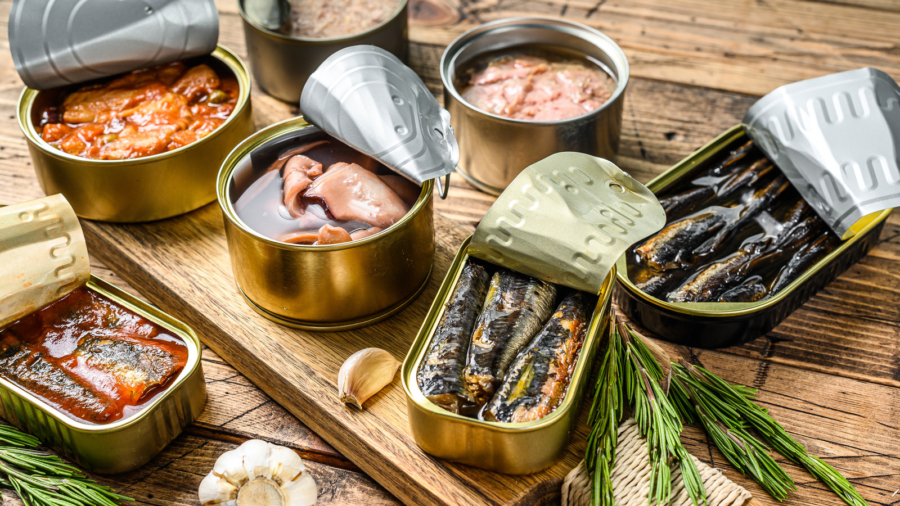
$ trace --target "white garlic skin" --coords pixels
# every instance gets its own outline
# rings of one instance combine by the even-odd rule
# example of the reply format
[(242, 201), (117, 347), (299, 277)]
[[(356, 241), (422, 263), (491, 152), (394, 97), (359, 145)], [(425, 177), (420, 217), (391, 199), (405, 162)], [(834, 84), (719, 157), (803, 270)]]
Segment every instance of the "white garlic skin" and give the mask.
[(339, 399), (343, 402), (361, 409), (366, 400), (391, 383), (401, 363), (385, 350), (377, 348), (366, 348), (351, 355), (343, 364), (338, 375), (338, 389)]
[(307, 473), (301, 458), (293, 450), (258, 440), (250, 440), (233, 450), (223, 453), (217, 460), (212, 471), (202, 480), (198, 492), (200, 503), (206, 506), (313, 506), (317, 498), (317, 488), (314, 479)]

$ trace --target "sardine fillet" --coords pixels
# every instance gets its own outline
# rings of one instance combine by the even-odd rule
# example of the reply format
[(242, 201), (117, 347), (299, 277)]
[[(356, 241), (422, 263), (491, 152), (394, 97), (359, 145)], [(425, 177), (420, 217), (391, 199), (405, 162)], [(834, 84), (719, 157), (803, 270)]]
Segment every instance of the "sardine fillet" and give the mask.
[(423, 394), (431, 402), (451, 412), (459, 413), (462, 403), (474, 403), (474, 399), (467, 389), (463, 379), (463, 372), (470, 339), (477, 318), (487, 293), (490, 275), (483, 266), (469, 262), (465, 266), (446, 310), (436, 330), (428, 351), (417, 374), (418, 384)]
[(490, 399), (516, 354), (531, 341), (551, 312), (556, 293), (554, 286), (518, 273), (504, 269), (494, 274), (483, 311), (478, 319), (468, 352), (466, 362), (465, 381), (477, 404), (482, 405)]
[(543, 329), (527, 347), (519, 354), (498, 391), (488, 404), (483, 415), (486, 420), (514, 423), (538, 420), (552, 412), (565, 398), (576, 363), (585, 339), (589, 314), (587, 296), (580, 291), (566, 297)]

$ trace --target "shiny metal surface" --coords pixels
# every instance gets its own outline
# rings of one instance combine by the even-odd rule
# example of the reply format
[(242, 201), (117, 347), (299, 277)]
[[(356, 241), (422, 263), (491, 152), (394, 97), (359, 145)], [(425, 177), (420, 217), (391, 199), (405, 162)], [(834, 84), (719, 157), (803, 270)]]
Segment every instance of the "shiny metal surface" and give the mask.
[(307, 121), (360, 152), (370, 154), (395, 172), (420, 185), (426, 181), (448, 175), (455, 169), (459, 159), (459, 150), (451, 127), (449, 113), (439, 105), (419, 76), (392, 54), (380, 48), (372, 46), (353, 46), (334, 53), (310, 77), (302, 93), (300, 108)]
[(298, 103), (303, 89), (311, 74), (333, 53), (344, 48), (361, 44), (377, 46), (392, 53), (405, 63), (409, 53), (408, 18), (408, 0), (402, 0), (397, 12), (386, 22), (367, 31), (349, 37), (332, 39), (307, 39), (291, 37), (268, 29), (254, 22), (245, 9), (247, 0), (239, 0), (238, 5), (243, 22), (245, 39), (254, 79), (263, 91), (276, 98), (287, 102)]
[[(748, 303), (714, 302), (668, 302), (648, 295), (636, 287), (628, 277), (626, 255), (622, 255), (617, 262), (619, 288), (616, 299), (618, 305), (632, 320), (666, 340), (685, 345), (703, 348), (719, 348), (737, 345), (751, 341), (771, 330), (817, 292), (865, 255), (875, 245), (891, 209), (870, 214), (855, 223), (848, 234), (850, 238), (785, 288), (770, 298)], [(650, 182), (647, 187), (657, 194), (676, 184), (683, 178), (695, 177), (694, 170), (706, 160), (739, 141), (747, 142), (746, 124), (733, 127), (711, 142)]]
[(301, 118), (294, 118), (263, 129), (235, 148), (222, 165), (217, 184), (219, 204), (223, 211), (230, 256), (237, 286), (256, 310), (277, 322), (299, 328), (314, 330), (340, 330), (374, 323), (410, 303), (427, 281), (434, 260), (433, 180), (424, 184), (418, 201), (403, 218), (385, 231), (361, 240), (329, 246), (313, 246), (286, 244), (258, 234), (242, 222), (234, 210), (231, 186), (238, 163), (263, 144), (280, 137), (296, 133), (297, 139), (312, 140), (326, 135)]
[(154, 307), (99, 279), (92, 276), (87, 287), (165, 328), (183, 340), (189, 350), (188, 361), (181, 373), (164, 393), (137, 414), (106, 425), (96, 425), (78, 421), (62, 413), (14, 383), (0, 376), (0, 417), (14, 425), (40, 438), (43, 443), (53, 448), (89, 471), (106, 474), (128, 472), (144, 465), (180, 434), (182, 430), (199, 416), (206, 404), (206, 386), (200, 362), (200, 341), (190, 327)]
[(27, 86), (36, 89), (47, 89), (79, 83), (211, 53), (215, 49), (219, 31), (218, 14), (213, 0), (94, 0), (88, 1), (66, 0), (14, 0), (9, 17), (9, 43), (16, 69)]
[(617, 260), (632, 244), (658, 231), (665, 225), (666, 215), (653, 193), (609, 161), (580, 153), (566, 152), (552, 155), (524, 169), (489, 209), (475, 231), (468, 250), (472, 256), (545, 281), (597, 294)]
[[(460, 148), (459, 172), (471, 183), (483, 191), (497, 195), (526, 167), (556, 152), (574, 151), (614, 160), (618, 153), (624, 97), (629, 78), (629, 66), (624, 53), (610, 38), (595, 30), (576, 23), (546, 18), (508, 18), (484, 24), (465, 33), (450, 44), (442, 56), (440, 69), (444, 92), (444, 105), (451, 115), (451, 120)], [(475, 58), (486, 53), (536, 44), (572, 50), (591, 57), (604, 64), (618, 84), (609, 100), (598, 109), (587, 114), (563, 120), (543, 122), (509, 119), (486, 112), (469, 105), (455, 87), (456, 76)]]
[(482, 421), (451, 413), (428, 401), (419, 388), (416, 378), (417, 371), (469, 255), (470, 242), (468, 238), (460, 248), (414, 342), (404, 361), (401, 371), (403, 386), (406, 394), (410, 427), (416, 443), (426, 452), (437, 457), (505, 474), (530, 474), (546, 468), (564, 455), (569, 441), (570, 434), (578, 418), (580, 402), (584, 388), (589, 384), (595, 357), (608, 325), (612, 291), (616, 275), (614, 267), (604, 281), (568, 391), (563, 401), (552, 413), (537, 421), (521, 423), (503, 423)]
[(211, 55), (197, 60), (208, 64), (219, 73), (229, 73), (237, 78), (241, 89), (238, 104), (226, 122), (207, 136), (187, 146), (161, 154), (128, 160), (93, 160), (67, 154), (45, 143), (35, 129), (43, 105), (53, 102), (70, 88), (41, 91), (26, 88), (20, 97), (18, 107), (18, 123), (26, 138), (39, 184), (46, 194), (63, 193), (79, 217), (114, 222), (142, 222), (162, 219), (192, 211), (216, 199), (215, 180), (221, 163), (232, 148), (254, 131), (250, 102), (250, 80), (245, 66), (239, 57), (220, 45)]
[(744, 119), (748, 134), (780, 169), (837, 235), (846, 239), (853, 224), (871, 213), (900, 206), (900, 107), (900, 86), (886, 73), (873, 68), (862, 68), (789, 84), (781, 87), (762, 98), (749, 109)]

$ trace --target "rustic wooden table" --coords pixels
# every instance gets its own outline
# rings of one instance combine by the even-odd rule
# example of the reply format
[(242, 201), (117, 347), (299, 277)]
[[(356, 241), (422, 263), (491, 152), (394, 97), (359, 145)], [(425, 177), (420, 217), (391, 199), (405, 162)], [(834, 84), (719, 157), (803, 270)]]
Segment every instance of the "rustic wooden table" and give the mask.
[[(755, 99), (780, 85), (833, 72), (867, 66), (878, 67), (900, 80), (900, 0), (726, 0), (715, 2), (692, 0), (411, 0), (411, 65), (438, 97), (441, 93), (437, 64), (444, 46), (461, 32), (480, 23), (508, 16), (538, 14), (580, 21), (604, 31), (621, 45), (630, 59), (632, 78), (627, 94), (619, 165), (644, 183), (738, 121)], [(810, 449), (847, 474), (870, 504), (900, 504), (900, 396), (900, 274), (900, 215), (892, 215), (875, 250), (805, 305), (765, 338), (723, 352), (736, 372), (732, 375), (763, 390), (775, 416)], [(320, 488), (320, 504), (398, 504), (392, 496), (212, 352), (204, 350), (203, 363), (209, 394), (209, 404), (199, 420), (153, 461), (138, 471), (102, 480), (143, 504), (196, 504), (197, 485), (219, 454), (252, 437), (295, 448), (308, 462)], [(4, 29), (0, 49), (0, 204), (9, 204), (43, 196), (32, 173), (26, 145), (15, 122), (15, 108), (22, 85), (13, 67)], [(472, 229), (494, 199), (475, 190), (454, 176), (449, 200), (435, 202), (440, 214)], [(221, 14), (220, 42), (245, 56), (243, 34), (235, 0), (216, 0)], [(799, 488), (786, 504), (841, 504), (805, 473), (789, 466)], [(699, 458), (723, 469), (768, 504), (765, 493), (735, 474), (695, 428), (685, 432)], [(296, 107), (269, 98), (256, 89), (253, 96), (257, 127), (297, 113)], [(100, 263), (94, 262), (94, 273), (140, 295)], [(7, 20), (12, 0), (1, 0), (0, 19)], [(703, 363), (703, 350), (683, 349), (694, 360)], [(12, 493), (3, 493), (3, 504), (19, 504)]]

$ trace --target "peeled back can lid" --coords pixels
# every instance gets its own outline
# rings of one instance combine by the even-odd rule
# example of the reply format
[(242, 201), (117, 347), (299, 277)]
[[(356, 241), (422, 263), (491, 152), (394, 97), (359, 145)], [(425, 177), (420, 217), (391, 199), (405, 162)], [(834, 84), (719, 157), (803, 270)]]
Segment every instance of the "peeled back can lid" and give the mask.
[(450, 122), (450, 114), (441, 107), (419, 77), (395, 56), (380, 48), (368, 45), (359, 45), (346, 48), (331, 55), (310, 77), (301, 94), (300, 109), (305, 119), (356, 150), (375, 158), (396, 172), (417, 184), (446, 175), (454, 170), (459, 160), (459, 151)]
[(216, 47), (218, 36), (218, 14), (213, 0), (14, 0), (9, 19), (9, 43), (16, 69), (25, 84), (33, 89), (48, 89), (87, 81), (211, 53)]
[(630, 246), (660, 230), (666, 223), (665, 212), (652, 192), (607, 160), (580, 153), (562, 152), (550, 156), (528, 167), (518, 175), (490, 208), (475, 231), (469, 246), (470, 256), (549, 282), (596, 294), (600, 293), (604, 280), (618, 259)]

